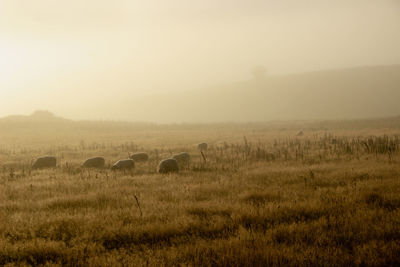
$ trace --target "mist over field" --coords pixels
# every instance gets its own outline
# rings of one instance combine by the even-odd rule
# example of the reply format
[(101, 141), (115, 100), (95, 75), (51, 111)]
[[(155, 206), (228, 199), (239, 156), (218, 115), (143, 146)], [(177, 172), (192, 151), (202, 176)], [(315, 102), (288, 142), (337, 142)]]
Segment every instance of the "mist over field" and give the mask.
[(152, 0), (144, 2), (122, 0), (116, 1), (22, 1), (3, 0), (0, 4), (0, 118), (12, 114), (29, 114), (38, 109), (50, 110), (60, 116), (73, 119), (167, 122), (203, 122), (357, 118), (391, 116), (400, 114), (396, 101), (399, 97), (400, 30), (400, 3), (395, 0), (314, 1), (310, 0), (258, 1), (185, 1), (181, 0), (163, 1)]
[(146, 266), (234, 266), (253, 267), (276, 266), (400, 266), (400, 0), (151, 0), (143, 1), (121, 0), (0, 0), (0, 266), (83, 266), (87, 267)]

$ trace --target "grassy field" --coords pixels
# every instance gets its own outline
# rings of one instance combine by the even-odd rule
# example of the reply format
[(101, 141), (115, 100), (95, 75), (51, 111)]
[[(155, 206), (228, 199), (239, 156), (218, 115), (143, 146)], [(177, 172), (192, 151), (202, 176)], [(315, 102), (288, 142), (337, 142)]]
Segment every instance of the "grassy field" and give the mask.
[[(377, 121), (373, 122), (308, 123), (189, 125), (126, 125), (122, 123), (69, 123), (44, 127), (2, 124), (0, 135), (0, 265), (11, 266), (31, 265), (38, 266), (242, 266), (349, 266), (400, 266), (400, 130), (399, 123)], [(134, 171), (86, 170), (79, 167), (86, 158), (93, 156), (105, 156), (107, 166), (135, 151), (147, 151), (150, 155), (150, 162), (137, 164)], [(189, 151), (192, 157), (191, 165), (177, 174), (162, 175), (155, 173), (158, 161), (180, 151)], [(30, 170), (34, 157), (51, 154), (58, 158), (58, 168), (46, 170)], [(205, 162), (196, 147), (199, 142), (206, 142), (210, 145)], [(300, 129), (304, 130), (304, 136), (295, 136)]]

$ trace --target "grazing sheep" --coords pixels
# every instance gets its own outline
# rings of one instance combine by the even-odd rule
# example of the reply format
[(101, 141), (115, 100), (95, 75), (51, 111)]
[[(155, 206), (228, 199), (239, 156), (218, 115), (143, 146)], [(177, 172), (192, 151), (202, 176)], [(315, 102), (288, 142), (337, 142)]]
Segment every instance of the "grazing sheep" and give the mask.
[(115, 163), (111, 168), (113, 170), (118, 170), (133, 169), (135, 166), (135, 162), (131, 159), (127, 159), (123, 160), (120, 160)]
[(190, 161), (190, 154), (186, 152), (184, 152), (177, 154), (173, 155), (173, 157), (172, 158), (176, 160), (178, 162), (179, 166), (185, 166), (189, 165)]
[(130, 159), (134, 160), (136, 162), (146, 162), (149, 158), (148, 154), (144, 152), (139, 152), (141, 153), (137, 153), (130, 155)]
[(158, 172), (161, 173), (165, 174), (166, 173), (179, 172), (179, 169), (177, 160), (173, 159), (174, 158), (170, 158), (161, 161), (158, 167)]
[(56, 167), (56, 158), (53, 156), (44, 156), (46, 157), (41, 157), (36, 159), (32, 166), (32, 169), (36, 169), (49, 168)]
[(103, 168), (105, 164), (105, 159), (102, 157), (93, 157), (88, 159), (83, 163), (82, 167), (89, 168)]
[(206, 151), (208, 148), (208, 144), (206, 143), (202, 143), (198, 144), (198, 149), (201, 151)]

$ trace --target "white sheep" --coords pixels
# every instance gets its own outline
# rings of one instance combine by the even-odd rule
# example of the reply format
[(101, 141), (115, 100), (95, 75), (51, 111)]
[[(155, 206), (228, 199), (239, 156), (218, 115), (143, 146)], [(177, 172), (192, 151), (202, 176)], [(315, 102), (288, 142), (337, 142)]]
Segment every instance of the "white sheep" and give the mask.
[(158, 172), (161, 173), (165, 174), (166, 173), (179, 172), (178, 161), (172, 158), (168, 158), (170, 159), (165, 159), (161, 161), (158, 167)]
[(183, 167), (183, 166), (187, 167), (189, 165), (190, 161), (190, 154), (186, 152), (184, 152), (177, 154), (173, 155), (173, 157), (171, 157), (177, 161), (179, 166)]
[(52, 156), (45, 156), (36, 159), (32, 166), (32, 169), (36, 169), (49, 168), (56, 167), (56, 161), (57, 163), (56, 157)]
[(120, 160), (115, 163), (111, 168), (113, 170), (118, 170), (133, 169), (135, 166), (135, 162), (131, 159), (123, 159), (125, 160)]
[(105, 164), (105, 159), (102, 157), (94, 157), (86, 160), (82, 165), (82, 167), (89, 168), (103, 168)]
[(202, 143), (198, 144), (198, 149), (201, 151), (206, 151), (208, 148), (208, 144), (206, 143)]
[(148, 161), (149, 157), (149, 155), (147, 153), (143, 152), (138, 152), (140, 153), (135, 153), (129, 156), (131, 157), (128, 157), (136, 162), (144, 162)]

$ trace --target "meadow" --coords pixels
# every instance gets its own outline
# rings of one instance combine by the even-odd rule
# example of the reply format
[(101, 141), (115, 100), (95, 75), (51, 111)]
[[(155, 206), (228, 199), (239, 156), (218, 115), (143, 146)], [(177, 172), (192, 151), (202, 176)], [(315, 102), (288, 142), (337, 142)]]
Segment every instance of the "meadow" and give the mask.
[[(186, 124), (164, 125), (99, 122), (20, 123), (0, 122), (0, 265), (7, 266), (315, 266), (400, 266), (400, 119), (386, 120), (330, 122), (300, 122), (194, 125)], [(191, 164), (176, 174), (161, 175), (156, 172), (158, 161), (181, 151), (188, 151), (192, 157)], [(118, 159), (127, 158), (130, 152), (147, 151), (151, 159), (145, 163), (138, 163), (133, 171), (112, 171), (108, 168)], [(44, 155), (54, 155), (58, 158), (57, 169), (31, 170), (32, 159)], [(80, 164), (91, 156), (104, 156), (107, 169), (81, 169)], [(206, 142), (210, 145), (204, 158), (197, 149), (196, 144)], [(305, 135), (297, 135), (301, 129)]]

